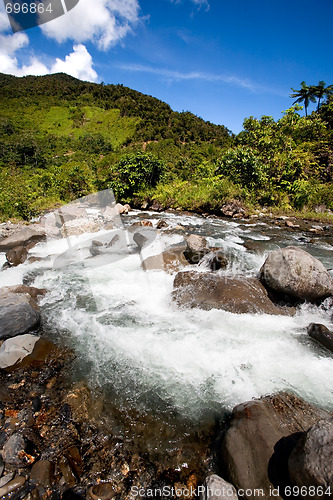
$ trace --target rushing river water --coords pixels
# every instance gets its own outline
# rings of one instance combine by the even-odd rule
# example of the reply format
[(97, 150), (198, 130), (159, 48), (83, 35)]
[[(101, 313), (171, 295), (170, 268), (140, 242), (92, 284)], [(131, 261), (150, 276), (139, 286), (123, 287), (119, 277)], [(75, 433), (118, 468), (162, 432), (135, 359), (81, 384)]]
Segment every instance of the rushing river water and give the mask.
[[(160, 231), (154, 241), (140, 253), (132, 253), (110, 264), (91, 269), (75, 265), (62, 268), (53, 268), (47, 259), (31, 264), (26, 264), (0, 273), (1, 286), (20, 283), (24, 274), (30, 276), (30, 284), (49, 290), (41, 304), (45, 329), (51, 337), (57, 336), (77, 352), (77, 359), (73, 368), (73, 378), (87, 380), (91, 388), (101, 388), (111, 401), (126, 413), (150, 415), (166, 420), (174, 419), (196, 425), (204, 419), (213, 419), (238, 403), (282, 390), (290, 390), (306, 400), (327, 408), (332, 408), (333, 359), (331, 354), (308, 337), (306, 329), (311, 322), (322, 323), (332, 328), (332, 313), (311, 305), (301, 305), (294, 317), (244, 314), (234, 314), (220, 310), (178, 309), (171, 299), (174, 275), (160, 270), (144, 271), (141, 264), (142, 259), (184, 241), (184, 234), (175, 232)], [(257, 221), (227, 221), (217, 218), (206, 218), (198, 216), (131, 212), (123, 221), (125, 228), (145, 217), (155, 224), (162, 218), (172, 227), (182, 223), (186, 230), (206, 237), (210, 245), (223, 249), (229, 261), (227, 269), (219, 272), (235, 275), (256, 276), (269, 250), (295, 244), (320, 259), (327, 268), (333, 269), (333, 247), (323, 239), (318, 238), (312, 243), (308, 234), (296, 230), (289, 232), (276, 226)], [(65, 251), (64, 241), (56, 240), (38, 244), (30, 253), (42, 258)], [(71, 238), (72, 246), (84, 240), (85, 236)], [(100, 235), (96, 233), (91, 238), (98, 239)]]

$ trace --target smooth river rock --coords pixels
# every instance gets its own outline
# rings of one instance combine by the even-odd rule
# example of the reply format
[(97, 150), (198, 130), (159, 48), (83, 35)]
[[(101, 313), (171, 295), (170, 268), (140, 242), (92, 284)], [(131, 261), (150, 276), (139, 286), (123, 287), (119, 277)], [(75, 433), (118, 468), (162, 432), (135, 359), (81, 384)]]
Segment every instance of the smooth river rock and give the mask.
[(32, 288), (22, 285), (11, 287), (4, 287), (0, 289), (0, 340), (25, 334), (37, 328), (40, 322), (40, 316), (36, 300), (37, 296), (43, 293), (43, 291), (32, 287)]
[(277, 308), (269, 298), (265, 287), (255, 278), (233, 277), (229, 277), (218, 275), (212, 272), (202, 273), (194, 271), (184, 271), (177, 274), (174, 281), (174, 290), (172, 293), (173, 298), (179, 306), (192, 308), (196, 307), (207, 310), (214, 309), (221, 309), (235, 313), (262, 313), (278, 315), (279, 314), (290, 314), (289, 308)]
[(195, 234), (190, 234), (186, 240), (187, 246), (183, 254), (190, 264), (198, 264), (199, 262), (209, 251), (207, 240), (203, 237)]
[[(281, 492), (285, 486), (291, 485), (288, 469), (288, 460), (301, 435), (320, 420), (332, 417), (330, 413), (313, 406), (291, 394), (285, 393), (280, 393), (273, 396), (269, 396), (238, 405), (233, 410), (230, 423), (220, 445), (222, 466), (227, 478), (239, 490), (244, 490), (246, 499), (258, 498), (254, 491), (262, 488), (265, 498), (270, 498), (270, 490), (279, 487)], [(278, 494), (275, 498), (282, 498)]]
[(308, 328), (308, 335), (312, 338), (316, 340), (318, 342), (324, 347), (332, 352), (333, 352), (333, 332), (326, 327), (325, 325), (319, 324), (311, 323)]
[(4, 239), (0, 243), (0, 252), (6, 252), (11, 249), (17, 247), (23, 246), (24, 247), (33, 243), (37, 243), (46, 239), (45, 230), (41, 227), (36, 225), (35, 227), (27, 227), (18, 231)]
[[(329, 487), (333, 496), (333, 416), (327, 419), (321, 420), (309, 429), (299, 441), (291, 454), (289, 461), (289, 473), (292, 481), (295, 485), (307, 487), (307, 494), (301, 497), (309, 499), (314, 497), (311, 493), (309, 487), (315, 487), (322, 486), (326, 491)], [(329, 495), (322, 497), (329, 498)]]
[(260, 279), (267, 287), (280, 294), (285, 294), (300, 300), (304, 300), (314, 302), (320, 301), (333, 294), (333, 281), (329, 273), (321, 262), (303, 250), (297, 247), (291, 246), (281, 249), (272, 251), (268, 256), (260, 271)]
[(211, 475), (206, 477), (203, 486), (204, 492), (200, 494), (200, 500), (238, 500), (238, 496), (236, 490), (233, 485), (232, 485), (216, 474)]

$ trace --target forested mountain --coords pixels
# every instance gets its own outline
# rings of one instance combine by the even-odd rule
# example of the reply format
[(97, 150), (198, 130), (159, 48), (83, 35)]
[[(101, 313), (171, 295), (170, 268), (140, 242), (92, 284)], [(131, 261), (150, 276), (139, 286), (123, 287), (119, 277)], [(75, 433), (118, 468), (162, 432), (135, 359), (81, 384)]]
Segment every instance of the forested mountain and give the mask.
[(226, 127), (209, 123), (189, 112), (174, 112), (167, 103), (120, 85), (108, 85), (83, 82), (64, 74), (20, 78), (0, 74), (0, 218), (19, 217), (28, 218), (44, 210), (97, 190), (112, 187), (119, 201), (128, 201), (139, 205), (145, 200), (152, 204), (155, 200), (163, 205), (218, 213), (222, 204), (233, 199), (239, 200), (250, 208), (261, 205), (301, 210), (322, 206), (322, 210), (333, 209), (332, 176), (333, 141), (332, 126), (333, 105), (330, 99), (309, 116), (304, 117), (299, 114), (300, 106), (296, 105), (285, 112), (281, 120), (275, 121), (270, 117), (248, 118), (244, 120), (244, 130), (236, 137)]

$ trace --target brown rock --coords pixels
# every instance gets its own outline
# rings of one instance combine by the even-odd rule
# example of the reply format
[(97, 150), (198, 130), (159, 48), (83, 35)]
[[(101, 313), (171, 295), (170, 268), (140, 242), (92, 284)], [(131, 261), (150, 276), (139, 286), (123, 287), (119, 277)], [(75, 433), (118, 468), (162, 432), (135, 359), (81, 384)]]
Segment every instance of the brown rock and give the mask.
[(36, 226), (34, 227), (27, 227), (18, 231), (4, 239), (0, 243), (0, 252), (6, 252), (11, 249), (17, 247), (22, 246), (26, 247), (28, 245), (32, 243), (37, 243), (46, 239), (45, 230), (40, 227)]
[(28, 252), (26, 248), (22, 246), (18, 246), (11, 249), (6, 252), (6, 257), (7, 261), (12, 265), (10, 266), (17, 266), (23, 263), (24, 263), (27, 258)]
[(222, 276), (212, 273), (201, 273), (193, 271), (177, 273), (174, 282), (173, 298), (179, 306), (190, 307), (190, 308), (197, 307), (207, 310), (214, 309), (221, 309), (235, 313), (252, 313), (281, 314), (290, 314), (290, 310), (286, 308), (277, 308), (269, 298), (266, 290), (260, 282), (255, 278), (230, 277)]
[(50, 488), (54, 481), (53, 475), (54, 471), (54, 466), (51, 461), (45, 460), (40, 460), (33, 465), (31, 473), (30, 480), (34, 481), (39, 484), (46, 488)]
[(221, 453), (223, 466), (227, 473), (228, 478), (237, 489), (248, 490), (249, 495), (245, 493), (245, 499), (258, 498), (254, 491), (262, 488), (265, 498), (270, 498), (270, 488), (280, 486), (280, 494), (285, 486), (291, 484), (288, 471), (288, 460), (291, 453), (301, 435), (322, 418), (329, 418), (330, 414), (309, 404), (293, 395), (285, 393), (275, 395), (252, 401), (237, 406), (233, 409), (230, 425), (223, 438), (221, 446)]
[(325, 326), (321, 324), (317, 324), (311, 323), (308, 328), (308, 334), (310, 337), (314, 339), (327, 349), (333, 352), (333, 332), (331, 331)]

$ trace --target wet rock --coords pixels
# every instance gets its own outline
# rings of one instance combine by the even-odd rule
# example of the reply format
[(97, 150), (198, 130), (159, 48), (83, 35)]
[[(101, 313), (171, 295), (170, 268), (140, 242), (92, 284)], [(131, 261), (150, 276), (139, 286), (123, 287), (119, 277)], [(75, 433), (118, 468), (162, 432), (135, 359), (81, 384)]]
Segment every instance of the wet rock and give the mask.
[(59, 467), (68, 486), (73, 487), (76, 485), (77, 481), (75, 476), (69, 464), (67, 459), (63, 456), (59, 462)]
[(206, 478), (203, 485), (205, 490), (200, 496), (200, 500), (238, 500), (238, 496), (236, 490), (233, 485), (229, 483), (216, 474), (212, 474)]
[(121, 214), (127, 214), (128, 212), (128, 208), (123, 205), (119, 203), (117, 203), (114, 208), (114, 211), (115, 209), (116, 213)]
[(302, 497), (309, 499), (314, 497), (310, 492), (309, 487), (312, 486), (318, 487), (319, 486), (323, 487), (324, 491), (328, 488), (333, 489), (333, 470), (332, 466), (333, 448), (333, 417), (319, 421), (306, 432), (298, 442), (290, 456), (289, 461), (289, 473), (292, 481), (295, 485), (307, 487), (308, 494)]
[(40, 314), (31, 304), (31, 297), (26, 294), (14, 293), (0, 293), (0, 340), (19, 335), (25, 334), (37, 328), (40, 322)]
[(190, 234), (186, 240), (187, 246), (183, 254), (190, 264), (198, 264), (203, 257), (209, 252), (207, 241), (204, 237), (194, 234)]
[[(5, 475), (6, 476), (1, 477), (0, 482), (0, 488), (1, 488), (7, 484), (14, 478), (15, 472), (11, 472)], [(2, 461), (2, 459), (0, 456), (0, 460)]]
[(308, 328), (308, 335), (312, 338), (319, 342), (324, 347), (332, 352), (333, 352), (333, 332), (329, 330), (325, 325), (319, 324), (311, 323)]
[(215, 250), (207, 253), (202, 259), (199, 264), (200, 266), (202, 265), (208, 268), (212, 271), (216, 271), (227, 267), (228, 261), (221, 250)]
[(184, 246), (175, 247), (168, 250), (159, 255), (151, 256), (147, 258), (143, 261), (142, 266), (145, 270), (163, 270), (167, 272), (171, 272), (178, 271), (184, 267), (189, 265), (188, 261), (184, 255)]
[(227, 477), (237, 489), (249, 490), (244, 497), (248, 499), (256, 498), (255, 489), (263, 489), (265, 496), (269, 497), (270, 488), (280, 487), (281, 492), (286, 485), (291, 485), (288, 469), (288, 460), (291, 453), (301, 435), (321, 419), (330, 417), (329, 413), (311, 405), (293, 395), (285, 393), (281, 393), (273, 396), (269, 396), (238, 405), (234, 408), (228, 430), (226, 432), (221, 443), (222, 468), (227, 472)]
[(62, 226), (61, 233), (63, 237), (76, 236), (83, 234), (90, 233), (98, 232), (102, 228), (100, 224), (95, 220), (87, 218), (80, 218), (67, 222)]
[(31, 335), (30, 334), (26, 334), (17, 337), (11, 338), (7, 340), (1, 345), (0, 350), (0, 368), (3, 369), (11, 367), (21, 362), (24, 358), (32, 353), (36, 344), (40, 337)]
[(162, 229), (168, 227), (168, 225), (166, 221), (162, 219), (160, 220), (159, 220), (156, 226), (157, 229)]
[(245, 216), (246, 212), (241, 202), (237, 200), (233, 200), (228, 203), (222, 206), (220, 210), (220, 211), (225, 217), (236, 218), (241, 218)]
[[(4, 469), (4, 463), (2, 458), (0, 455), (0, 477), (1, 479)], [(1, 488), (1, 484), (0, 482), (0, 486)], [(0, 445), (1, 447), (1, 443)]]
[(35, 482), (41, 485), (46, 488), (50, 488), (54, 481), (53, 472), (54, 474), (54, 465), (50, 461), (46, 460), (40, 460), (34, 464), (31, 471), (30, 480)]
[(0, 348), (0, 368), (9, 371), (34, 364), (38, 364), (45, 361), (50, 352), (53, 352), (56, 348), (52, 343), (40, 337), (29, 334), (24, 334), (5, 340)]
[(16, 247), (25, 247), (31, 244), (35, 244), (46, 239), (45, 230), (37, 225), (33, 227), (27, 227), (18, 231), (4, 239), (0, 241), (0, 252), (5, 252)]
[(17, 266), (23, 263), (24, 263), (27, 258), (28, 254), (28, 252), (26, 248), (22, 246), (18, 246), (11, 249), (6, 252), (6, 258), (8, 262), (11, 266)]
[(314, 302), (324, 299), (333, 294), (333, 280), (321, 262), (303, 250), (297, 247), (290, 246), (285, 248), (273, 251), (268, 256), (260, 271), (260, 280), (269, 288), (278, 293), (285, 294), (303, 300)]
[(115, 497), (116, 493), (113, 487), (110, 483), (104, 482), (106, 483), (99, 483), (93, 486), (88, 489), (88, 499), (95, 500), (109, 500)]
[(3, 459), (7, 465), (11, 465), (17, 467), (25, 467), (32, 464), (35, 459), (32, 455), (27, 454), (25, 450), (27, 445), (24, 438), (18, 433), (14, 433), (6, 442), (3, 447), (2, 454)]
[(26, 481), (24, 477), (16, 475), (14, 479), (1, 488), (0, 489), (0, 497), (2, 497), (9, 494), (13, 492), (24, 485)]
[(183, 306), (192, 308), (197, 307), (207, 310), (214, 309), (221, 309), (235, 313), (244, 313), (289, 314), (291, 310), (276, 307), (269, 298), (266, 290), (260, 282), (254, 278), (245, 278), (220, 276), (213, 273), (201, 273), (193, 271), (177, 273), (174, 282), (173, 298), (179, 306)]

